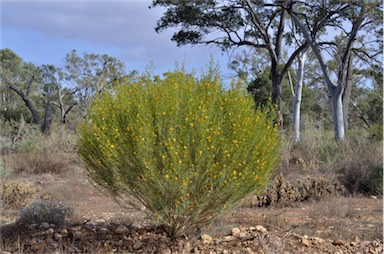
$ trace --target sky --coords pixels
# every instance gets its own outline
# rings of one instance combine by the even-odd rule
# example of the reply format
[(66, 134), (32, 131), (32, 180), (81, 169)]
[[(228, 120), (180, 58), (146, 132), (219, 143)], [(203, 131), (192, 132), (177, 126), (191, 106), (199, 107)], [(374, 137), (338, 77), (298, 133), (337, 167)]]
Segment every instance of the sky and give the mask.
[(158, 75), (174, 69), (176, 63), (185, 65), (186, 70), (200, 72), (209, 62), (212, 55), (221, 68), (221, 75), (227, 78), (232, 74), (227, 67), (229, 59), (228, 54), (213, 46), (206, 46), (202, 45), (177, 47), (176, 43), (170, 40), (174, 31), (169, 29), (160, 33), (155, 32), (156, 21), (162, 16), (164, 9), (158, 7), (149, 9), (150, 0), (116, 0), (112, 1), (102, 0), (60, 0), (0, 0), (0, 25), (1, 29), (0, 38), (0, 49), (8, 48), (12, 50), (27, 62), (31, 62), (36, 65), (51, 64), (61, 68), (64, 64), (64, 56), (75, 48), (80, 56), (85, 52), (89, 53), (106, 54), (125, 62), (127, 72), (134, 70), (143, 71), (152, 64), (154, 71)]

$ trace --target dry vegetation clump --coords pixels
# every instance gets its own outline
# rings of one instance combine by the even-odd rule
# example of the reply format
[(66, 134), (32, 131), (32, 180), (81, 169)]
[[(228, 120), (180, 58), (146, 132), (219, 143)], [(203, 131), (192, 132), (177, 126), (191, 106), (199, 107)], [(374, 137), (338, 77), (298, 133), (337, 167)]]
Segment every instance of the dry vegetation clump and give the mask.
[(19, 137), (14, 137), (15, 142), (14, 147), (14, 152), (7, 155), (6, 158), (7, 165), (16, 173), (35, 174), (42, 174), (47, 173), (60, 174), (66, 172), (70, 168), (73, 161), (77, 160), (76, 149), (77, 136), (75, 133), (64, 126), (54, 126), (55, 131), (47, 135), (42, 134), (37, 128), (21, 125), (22, 131), (19, 132)]
[(66, 172), (70, 166), (70, 160), (64, 155), (56, 154), (52, 154), (48, 152), (31, 152), (27, 153), (23, 153), (14, 155), (10, 157), (10, 164), (12, 168), (15, 173), (36, 174), (40, 174), (49, 173), (58, 174)]
[(34, 186), (26, 182), (15, 181), (9, 180), (3, 180), (0, 184), (0, 201), (2, 204), (4, 210), (11, 209), (16, 210), (21, 208), (30, 202), (34, 198), (35, 194), (39, 192), (40, 188)]
[(298, 179), (296, 184), (292, 186), (289, 181), (287, 181), (281, 173), (274, 178), (273, 184), (267, 191), (260, 195), (253, 197), (251, 202), (253, 207), (258, 207), (274, 205), (289, 206), (296, 202), (311, 201), (316, 201), (325, 199), (331, 196), (341, 195), (345, 195), (346, 191), (344, 187), (340, 183), (336, 182), (331, 182), (322, 178), (314, 178), (308, 177), (305, 179)]
[(341, 148), (341, 152), (343, 155), (343, 159), (335, 165), (335, 170), (339, 175), (338, 179), (346, 188), (351, 194), (355, 194), (376, 195), (381, 196), (383, 192), (383, 151), (382, 142), (351, 140)]
[(66, 217), (71, 214), (71, 209), (62, 204), (51, 201), (45, 200), (38, 200), (21, 209), (17, 222), (27, 226), (35, 223), (39, 224), (44, 222), (48, 223), (52, 223), (56, 225), (62, 225), (64, 222)]

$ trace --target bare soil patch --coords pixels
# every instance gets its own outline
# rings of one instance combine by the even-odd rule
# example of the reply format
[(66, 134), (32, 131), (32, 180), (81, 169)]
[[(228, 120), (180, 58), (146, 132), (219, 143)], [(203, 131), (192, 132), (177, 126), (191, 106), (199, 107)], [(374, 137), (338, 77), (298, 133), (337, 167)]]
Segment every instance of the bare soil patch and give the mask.
[[(72, 208), (73, 212), (65, 225), (19, 225), (14, 223), (19, 211), (4, 211), (0, 219), (2, 224), (0, 250), (4, 253), (10, 252), (91, 253), (119, 252), (124, 253), (311, 253), (383, 253), (383, 198), (361, 197), (333, 197), (317, 202), (304, 202), (288, 207), (252, 207), (244, 203), (222, 219), (182, 239), (172, 240), (166, 237), (160, 228), (150, 227), (144, 211), (123, 208), (93, 186), (79, 167), (75, 167), (71, 171), (57, 175), (48, 174), (36, 175), (12, 175), (12, 178), (29, 182), (41, 188), (38, 198), (54, 200)], [(232, 233), (233, 228), (238, 228), (240, 232)], [(199, 237), (203, 234), (207, 234), (209, 238)]]

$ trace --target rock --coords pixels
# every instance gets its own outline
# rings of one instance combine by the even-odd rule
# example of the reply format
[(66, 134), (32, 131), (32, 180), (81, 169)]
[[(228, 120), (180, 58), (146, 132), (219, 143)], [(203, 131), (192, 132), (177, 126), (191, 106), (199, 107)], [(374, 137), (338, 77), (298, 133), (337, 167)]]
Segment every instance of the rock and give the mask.
[(100, 228), (99, 232), (102, 238), (105, 238), (108, 231), (108, 229), (104, 227)]
[(54, 239), (58, 241), (61, 241), (62, 239), (62, 235), (58, 233), (54, 234)]
[(192, 248), (192, 246), (190, 242), (183, 242), (181, 246), (181, 254), (189, 254), (191, 252)]
[(361, 242), (360, 238), (356, 235), (354, 238), (354, 242), (359, 243)]
[(377, 200), (378, 199), (375, 195), (371, 195), (370, 198), (373, 199)]
[(307, 235), (303, 235), (305, 236), (301, 237), (301, 242), (303, 246), (308, 247), (310, 246), (310, 241), (309, 243), (308, 236)]
[(128, 234), (129, 232), (129, 230), (126, 226), (122, 225), (118, 225), (120, 226), (116, 229), (116, 233), (121, 234)]
[(256, 226), (256, 230), (262, 233), (267, 233), (267, 229), (261, 225), (257, 225), (259, 226)]
[(231, 231), (232, 236), (238, 236), (236, 235), (240, 234), (241, 230), (239, 228), (235, 227), (236, 228), (232, 228)]
[(346, 241), (339, 239), (333, 241), (333, 245), (338, 246), (344, 246), (346, 243)]
[(73, 234), (74, 238), (77, 239), (81, 239), (82, 238), (82, 234), (81, 231), (74, 231)]
[(42, 222), (40, 225), (40, 229), (41, 228), (47, 229), (50, 228), (50, 224), (46, 222)]
[(60, 232), (63, 237), (67, 237), (68, 236), (68, 232), (67, 229), (63, 228)]
[(163, 243), (162, 245), (161, 243), (159, 250), (158, 249), (157, 254), (172, 254), (172, 252), (170, 248), (166, 245)]
[(318, 244), (318, 245), (324, 242), (325, 240), (321, 238), (317, 237), (311, 237), (310, 240), (314, 242), (312, 243)]
[(100, 224), (104, 224), (106, 221), (103, 219), (97, 219), (95, 222), (95, 223)]
[(251, 248), (247, 247), (246, 249), (247, 253), (252, 254), (256, 254), (256, 252), (254, 252)]
[(138, 240), (134, 243), (133, 248), (135, 250), (137, 250), (141, 248), (143, 244), (140, 240)]
[(46, 230), (45, 233), (46, 235), (51, 236), (53, 235), (54, 231), (52, 228), (50, 228)]
[(213, 241), (212, 237), (207, 234), (203, 234), (202, 236), (201, 234), (201, 239), (203, 244), (212, 244), (213, 242)]
[(255, 231), (256, 229), (256, 228), (251, 226), (250, 228), (249, 226), (249, 231)]
[(45, 244), (44, 242), (41, 242), (34, 244), (31, 249), (36, 253), (43, 253), (45, 249)]
[(244, 232), (240, 232), (239, 236), (240, 238), (244, 238), (246, 235), (246, 233)]
[(380, 244), (377, 240), (373, 240), (371, 244), (372, 244), (373, 247), (379, 247), (380, 245)]

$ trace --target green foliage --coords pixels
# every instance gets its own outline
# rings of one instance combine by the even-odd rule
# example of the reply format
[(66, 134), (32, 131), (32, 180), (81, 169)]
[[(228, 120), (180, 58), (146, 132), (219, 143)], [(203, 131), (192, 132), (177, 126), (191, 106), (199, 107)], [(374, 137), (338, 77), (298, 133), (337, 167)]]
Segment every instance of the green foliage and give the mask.
[(122, 84), (110, 93), (106, 93), (92, 104), (88, 118), (79, 128), (79, 153), (85, 162), (88, 175), (100, 186), (116, 198), (131, 195), (147, 208), (158, 219), (158, 223), (164, 225), (171, 237), (177, 237), (191, 227), (209, 222), (231, 208), (243, 198), (253, 193), (262, 191), (267, 184), (272, 171), (279, 160), (280, 144), (278, 133), (266, 111), (254, 110), (252, 99), (239, 84), (233, 84), (231, 89), (224, 89), (212, 70), (200, 79), (191, 74), (186, 74), (180, 70), (167, 74), (164, 80), (146, 78), (144, 83), (140, 81)]

